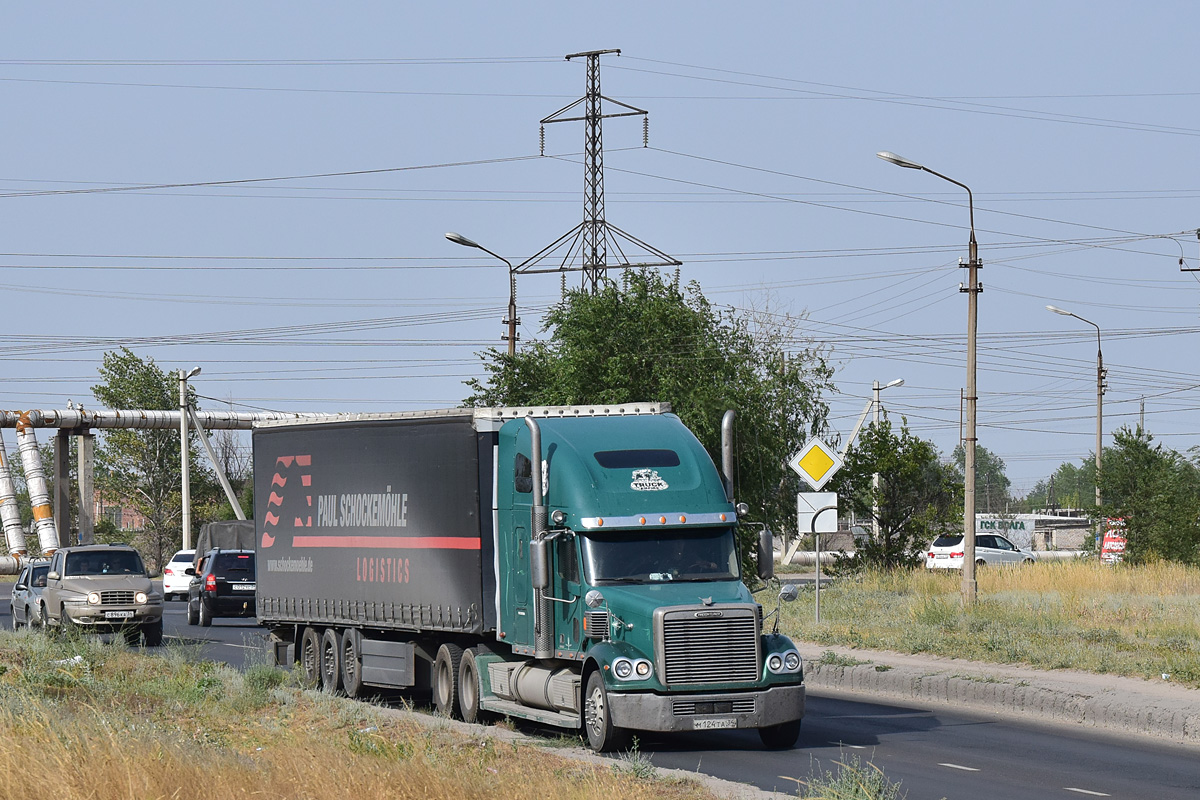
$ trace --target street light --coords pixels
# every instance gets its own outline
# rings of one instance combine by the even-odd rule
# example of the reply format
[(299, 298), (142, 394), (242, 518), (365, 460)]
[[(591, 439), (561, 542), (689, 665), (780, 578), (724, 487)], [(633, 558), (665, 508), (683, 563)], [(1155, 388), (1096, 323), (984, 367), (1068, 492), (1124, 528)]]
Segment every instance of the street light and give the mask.
[[(874, 416), (873, 421), (877, 429), (881, 419), (881, 405), (880, 394), (882, 390), (900, 386), (904, 384), (904, 379), (896, 379), (882, 386), (877, 381), (873, 381), (873, 396)], [(872, 534), (874, 539), (878, 539), (880, 532), (878, 498), (880, 486), (880, 474), (876, 471), (873, 476)]]
[(188, 371), (178, 370), (179, 389), (181, 455), (182, 549), (190, 549), (191, 532), (190, 485), (190, 460), (187, 381), (201, 372), (201, 367), (197, 366)]
[(975, 515), (976, 385), (976, 344), (978, 295), (983, 290), (978, 281), (978, 271), (981, 266), (978, 257), (973, 217), (973, 193), (967, 185), (918, 163), (887, 151), (877, 152), (877, 157), (903, 168), (922, 170), (965, 189), (968, 194), (970, 221), (968, 280), (966, 287), (960, 285), (960, 291), (968, 294), (966, 415), (966, 432), (963, 440), (965, 460), (964, 521), (964, 553), (962, 587), (963, 604), (973, 604), (977, 594), (975, 562)]
[(1095, 501), (1098, 508), (1101, 503), (1100, 475), (1101, 467), (1102, 439), (1102, 418), (1105, 371), (1103, 365), (1101, 346), (1101, 334), (1100, 327), (1095, 323), (1069, 311), (1050, 305), (1046, 305), (1047, 310), (1061, 315), (1073, 317), (1096, 328), (1097, 346), (1096, 388), (1097, 392), (1095, 463), (1096, 474), (1095, 487)]
[(446, 232), (445, 238), (458, 245), (479, 249), (504, 262), (508, 267), (509, 272), (510, 292), (508, 311), (508, 318), (504, 321), (508, 326), (507, 340), (508, 344), (508, 355), (512, 357), (515, 353), (515, 343), (517, 338), (516, 327), (519, 323), (516, 313), (516, 287), (514, 267), (510, 261), (472, 240), (455, 232)]

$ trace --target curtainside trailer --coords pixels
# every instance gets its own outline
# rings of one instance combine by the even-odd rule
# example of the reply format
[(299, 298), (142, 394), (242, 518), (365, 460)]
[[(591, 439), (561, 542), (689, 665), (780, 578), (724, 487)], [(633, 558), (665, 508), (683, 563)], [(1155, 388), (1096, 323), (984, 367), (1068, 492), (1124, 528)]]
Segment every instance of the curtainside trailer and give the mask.
[[(806, 702), (801, 659), (788, 637), (764, 631), (762, 609), (742, 581), (732, 480), (721, 474), (695, 436), (661, 404), (631, 404), (605, 407), (474, 408), (261, 423), (254, 428), (255, 519), (258, 560), (257, 617), (271, 631), (277, 665), (298, 664), (308, 685), (362, 697), (375, 687), (429, 690), (438, 710), (474, 722), (490, 712), (580, 731), (596, 751), (620, 749), (631, 732), (756, 728), (767, 747), (794, 746)], [(769, 538), (760, 544), (760, 576), (770, 574)], [(731, 411), (722, 424), (731, 433)]]

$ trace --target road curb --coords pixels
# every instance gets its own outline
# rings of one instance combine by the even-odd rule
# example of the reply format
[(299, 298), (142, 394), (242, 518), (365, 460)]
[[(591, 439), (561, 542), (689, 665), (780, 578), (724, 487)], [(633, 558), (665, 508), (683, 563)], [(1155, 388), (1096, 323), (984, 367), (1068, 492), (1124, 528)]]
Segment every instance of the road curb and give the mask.
[(1065, 671), (1047, 671), (955, 659), (925, 658), (881, 651), (863, 651), (814, 645), (800, 648), (805, 660), (805, 682), (810, 691), (827, 689), (867, 696), (882, 696), (925, 705), (948, 706), (1153, 737), (1190, 745), (1200, 745), (1200, 691), (1165, 683), (1161, 685), (1138, 679)]

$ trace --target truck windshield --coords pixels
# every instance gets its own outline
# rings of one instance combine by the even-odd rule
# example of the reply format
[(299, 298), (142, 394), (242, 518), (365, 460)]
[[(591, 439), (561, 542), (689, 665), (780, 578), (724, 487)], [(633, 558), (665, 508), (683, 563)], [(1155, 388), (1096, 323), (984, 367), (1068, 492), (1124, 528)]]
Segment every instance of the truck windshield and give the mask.
[(727, 527), (681, 531), (590, 531), (581, 536), (583, 560), (589, 582), (594, 586), (609, 583), (644, 583), (670, 581), (722, 581), (738, 579), (738, 561), (732, 529)]

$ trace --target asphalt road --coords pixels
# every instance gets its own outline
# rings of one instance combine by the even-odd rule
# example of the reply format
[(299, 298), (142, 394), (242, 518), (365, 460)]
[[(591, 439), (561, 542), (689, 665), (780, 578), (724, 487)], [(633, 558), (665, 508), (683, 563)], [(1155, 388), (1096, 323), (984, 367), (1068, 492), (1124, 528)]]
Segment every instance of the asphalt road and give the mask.
[[(837, 769), (835, 764), (855, 755), (880, 767), (891, 781), (900, 781), (910, 800), (1044, 800), (1048, 798), (1114, 797), (1131, 799), (1190, 800), (1200, 796), (1200, 759), (1196, 750), (1151, 740), (940, 709), (931, 710), (811, 693), (800, 741), (793, 751), (765, 752), (754, 732), (715, 732), (675, 735), (641, 734), (638, 749), (657, 766), (694, 771), (795, 795), (797, 779), (804, 780), (815, 772)], [(267, 661), (266, 633), (251, 620), (216, 620), (210, 629), (186, 625), (185, 603), (176, 601), (166, 604), (165, 633), (169, 640), (197, 642), (198, 656), (222, 661), (238, 668)], [(0, 584), (0, 625), (10, 627), (7, 584)]]

